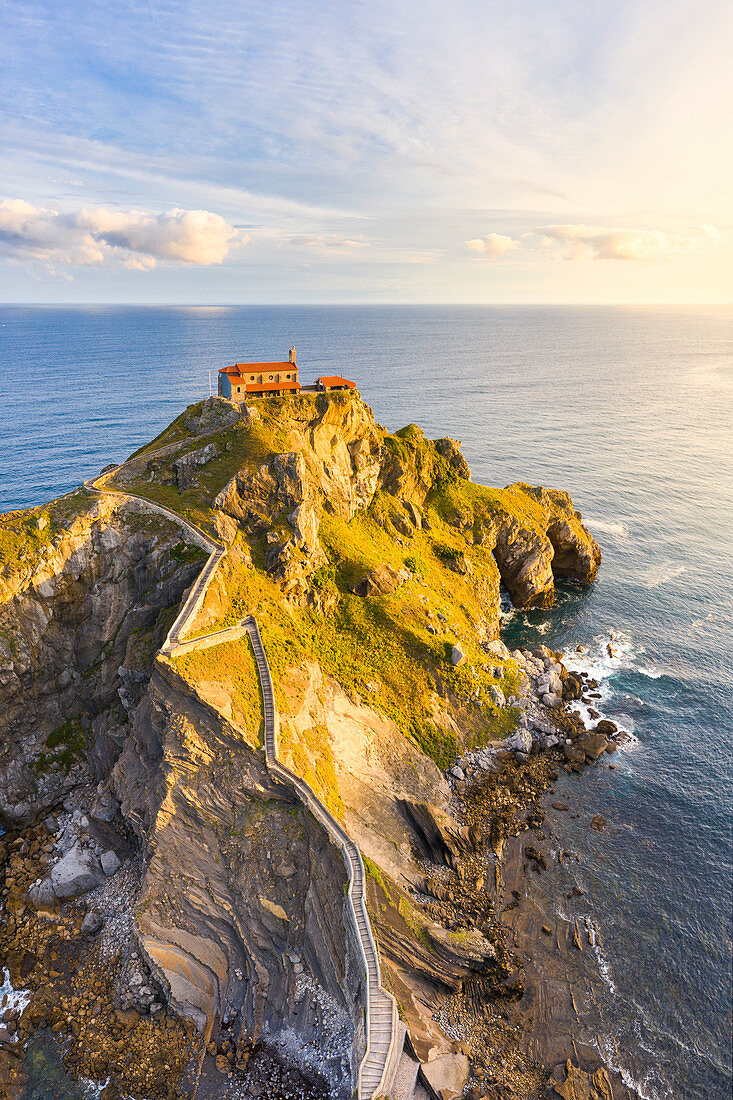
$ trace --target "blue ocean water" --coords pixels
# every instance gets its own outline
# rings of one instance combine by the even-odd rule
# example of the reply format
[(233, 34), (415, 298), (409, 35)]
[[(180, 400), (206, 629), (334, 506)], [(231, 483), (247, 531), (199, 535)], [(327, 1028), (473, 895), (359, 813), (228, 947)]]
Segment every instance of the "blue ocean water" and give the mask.
[(601, 835), (568, 820), (569, 841), (583, 856), (580, 878), (590, 910), (602, 929), (607, 987), (602, 1041), (615, 1049), (615, 1060), (651, 1100), (724, 1100), (731, 1086), (731, 765), (733, 580), (731, 576), (732, 490), (733, 308), (392, 307), (220, 308), (0, 308), (0, 376), (2, 380), (0, 510), (32, 505), (64, 492), (110, 461), (122, 459), (164, 427), (186, 404), (209, 393), (209, 373), (234, 360), (281, 358), (294, 340), (303, 378), (337, 371), (355, 379), (381, 422), (392, 429), (417, 421), (429, 435), (461, 438), (475, 480), (499, 486), (516, 480), (568, 489), (605, 552), (597, 584), (587, 590), (564, 587), (555, 610), (507, 618), (507, 635), (560, 647), (582, 643), (588, 651), (576, 659), (603, 676), (602, 710), (635, 734), (632, 744), (616, 756), (617, 769), (589, 768), (571, 792), (583, 820), (600, 811), (610, 823)]

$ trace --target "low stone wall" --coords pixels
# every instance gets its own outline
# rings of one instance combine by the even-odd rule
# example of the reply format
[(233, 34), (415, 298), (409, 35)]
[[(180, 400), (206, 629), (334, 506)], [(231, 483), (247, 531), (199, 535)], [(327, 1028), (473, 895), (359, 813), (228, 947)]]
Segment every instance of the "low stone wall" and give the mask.
[(173, 644), (168, 651), (169, 656), (180, 656), (193, 651), (207, 649), (223, 643), (238, 640), (247, 633), (246, 628), (241, 624), (199, 637)]

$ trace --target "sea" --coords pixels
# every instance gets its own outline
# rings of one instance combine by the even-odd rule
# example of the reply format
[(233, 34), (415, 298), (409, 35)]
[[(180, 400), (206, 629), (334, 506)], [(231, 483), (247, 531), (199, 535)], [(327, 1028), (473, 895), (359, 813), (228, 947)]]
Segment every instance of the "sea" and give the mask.
[[(64, 493), (109, 462), (120, 461), (155, 435), (188, 404), (208, 395), (219, 367), (232, 362), (283, 359), (294, 342), (302, 380), (337, 372), (355, 380), (381, 423), (392, 430), (414, 421), (430, 436), (459, 438), (476, 481), (501, 486), (517, 481), (568, 490), (604, 553), (597, 581), (589, 588), (561, 585), (554, 609), (523, 614), (507, 606), (503, 627), (510, 646), (543, 644), (567, 651), (569, 664), (592, 672), (602, 686), (598, 710), (633, 735), (609, 767), (589, 767), (580, 779), (562, 776), (557, 790), (570, 796), (580, 816), (566, 821), (567, 841), (582, 857), (576, 873), (589, 915), (602, 932), (597, 964), (603, 979), (602, 1032), (597, 1039), (613, 1062), (648, 1100), (728, 1100), (731, 1088), (731, 922), (733, 583), (731, 556), (733, 525), (733, 307), (146, 307), (0, 307), (0, 442), (0, 511), (28, 507)], [(609, 824), (600, 834), (587, 827), (592, 814), (601, 814)]]

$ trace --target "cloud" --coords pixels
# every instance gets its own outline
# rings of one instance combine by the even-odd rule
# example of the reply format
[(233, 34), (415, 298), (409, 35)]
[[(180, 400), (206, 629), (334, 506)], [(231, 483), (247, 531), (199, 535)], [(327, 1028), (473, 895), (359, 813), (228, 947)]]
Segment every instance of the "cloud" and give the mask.
[(234, 244), (245, 244), (249, 240), (219, 215), (203, 210), (183, 210), (177, 208), (158, 214), (137, 211), (121, 212), (98, 207), (67, 213), (37, 207), (20, 199), (0, 200), (0, 254), (12, 260), (28, 260), (75, 266), (108, 266), (118, 264), (132, 270), (150, 270), (160, 261), (206, 266), (223, 263)]
[(501, 258), (509, 251), (521, 248), (520, 242), (509, 236), (491, 232), (482, 238), (478, 238), (466, 241), (466, 246), (471, 249), (483, 253), (489, 258), (493, 260)]
[(289, 243), (298, 247), (306, 248), (325, 253), (336, 251), (346, 253), (371, 247), (371, 242), (366, 239), (362, 233), (354, 238), (349, 238), (335, 234), (321, 234), (319, 235), (298, 235), (289, 237)]
[(577, 224), (547, 226), (537, 231), (541, 236), (540, 247), (559, 258), (573, 261), (596, 260), (622, 260), (636, 262), (668, 262), (676, 260), (699, 250), (701, 243), (719, 240), (716, 228), (707, 224), (685, 234), (671, 233), (649, 229), (626, 229)]

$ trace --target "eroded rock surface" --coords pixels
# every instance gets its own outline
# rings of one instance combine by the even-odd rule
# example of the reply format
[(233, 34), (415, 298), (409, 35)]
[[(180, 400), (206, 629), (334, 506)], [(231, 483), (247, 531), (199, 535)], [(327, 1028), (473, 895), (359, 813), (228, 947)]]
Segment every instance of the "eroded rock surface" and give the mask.
[[(470, 485), (470, 471), (455, 440), (428, 441), (415, 425), (390, 436), (357, 395), (292, 399), (235, 415), (225, 401), (204, 402), (178, 419), (157, 445), (114, 474), (116, 488), (181, 495), (181, 509), (194, 508), (229, 550), (195, 623), (195, 632), (231, 624), (247, 613), (261, 615), (282, 720), (280, 755), (344, 824), (367, 858), (369, 899), (387, 978), (404, 1010), (419, 1056), (445, 1070), (445, 1089), (465, 1081), (465, 1056), (434, 1013), (441, 997), (521, 997), (484, 882), (486, 862), (504, 836), (456, 819), (453, 799), (481, 770), (493, 775), (498, 757), (489, 737), (513, 730), (518, 695), (526, 700), (525, 724), (510, 742), (512, 769), (558, 741), (536, 708), (560, 705), (575, 690), (554, 656), (516, 657), (498, 641), (501, 580), (519, 607), (551, 602), (555, 575), (592, 580), (601, 555), (565, 493), (519, 485), (496, 491)], [(17, 908), (17, 970), (42, 921), (59, 922), (105, 950), (115, 944), (114, 980), (93, 979), (116, 1044), (130, 1028), (159, 1037), (163, 1018), (171, 1022), (178, 1074), (186, 1045), (206, 1042), (205, 1074), (244, 1074), (251, 1052), (269, 1044), (338, 1097), (352, 1095), (364, 1043), (364, 987), (341, 855), (287, 787), (275, 782), (262, 761), (257, 680), (237, 677), (249, 651), (213, 647), (180, 661), (156, 657), (175, 610), (205, 559), (168, 522), (111, 497), (86, 501), (37, 555), (0, 576), (0, 701), (4, 708), (0, 763), (8, 779), (0, 794), (0, 815), (19, 824), (57, 809), (70, 792), (86, 790), (82, 834), (60, 841), (32, 868), (15, 848), (6, 893)], [(125, 1084), (116, 1047), (93, 1064), (80, 1056), (79, 1042), (92, 1044), (96, 1002), (88, 998), (81, 1031), (68, 1033), (72, 1063)], [(164, 1096), (165, 1062), (140, 1069), (152, 1097)], [(584, 761), (601, 745), (599, 740), (565, 747)]]
[(110, 497), (99, 499), (85, 497), (67, 528), (62, 528), (34, 562), (6, 568), (0, 579), (0, 705), (2, 712), (0, 814), (10, 821), (25, 821), (38, 814), (84, 778), (103, 779), (126, 737), (128, 711), (144, 691), (153, 656), (165, 635), (164, 611), (175, 606), (201, 567), (204, 554), (182, 542), (180, 531), (174, 524)]

